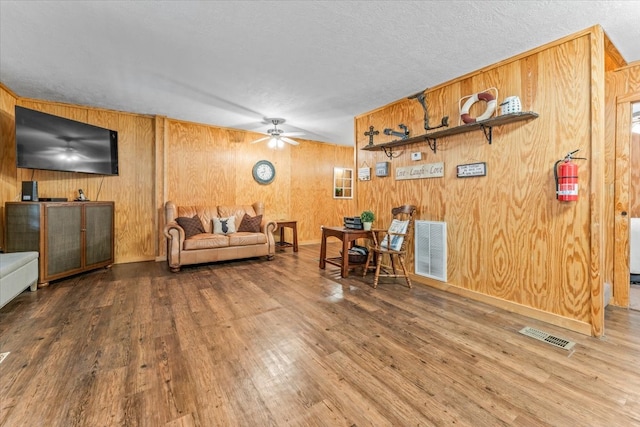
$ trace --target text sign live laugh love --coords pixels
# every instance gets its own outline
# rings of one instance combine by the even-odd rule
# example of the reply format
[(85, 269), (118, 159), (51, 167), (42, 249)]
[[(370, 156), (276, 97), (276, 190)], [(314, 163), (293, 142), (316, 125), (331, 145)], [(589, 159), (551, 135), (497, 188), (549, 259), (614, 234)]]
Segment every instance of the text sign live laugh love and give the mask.
[(424, 164), (423, 165), (404, 167), (399, 167), (395, 169), (395, 174), (396, 180), (419, 179), (427, 178), (444, 177), (444, 165), (443, 161), (438, 163)]

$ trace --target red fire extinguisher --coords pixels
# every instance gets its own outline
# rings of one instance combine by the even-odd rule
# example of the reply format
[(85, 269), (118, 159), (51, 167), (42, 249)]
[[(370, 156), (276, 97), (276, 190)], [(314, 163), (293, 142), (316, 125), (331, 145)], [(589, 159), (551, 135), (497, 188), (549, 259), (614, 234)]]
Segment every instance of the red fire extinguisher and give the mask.
[(578, 165), (571, 160), (577, 159), (587, 159), (574, 157), (572, 156), (580, 150), (576, 150), (567, 154), (564, 159), (557, 161), (554, 166), (554, 172), (556, 187), (556, 198), (561, 201), (578, 201)]

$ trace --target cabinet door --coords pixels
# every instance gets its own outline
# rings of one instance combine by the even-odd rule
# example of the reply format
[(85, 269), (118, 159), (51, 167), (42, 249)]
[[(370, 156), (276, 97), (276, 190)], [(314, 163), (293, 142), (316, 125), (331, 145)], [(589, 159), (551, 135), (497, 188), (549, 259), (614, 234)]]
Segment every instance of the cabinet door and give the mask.
[(113, 263), (113, 204), (92, 204), (85, 206), (85, 252), (86, 256), (85, 263), (85, 267), (90, 267), (95, 264), (109, 264)]
[(6, 221), (6, 252), (14, 252), (33, 251), (40, 252), (40, 204), (36, 203), (23, 203), (8, 203), (5, 205)]
[(74, 206), (66, 204), (61, 206), (51, 205), (46, 205), (45, 211), (46, 233), (46, 277), (51, 277), (63, 273), (82, 269), (82, 205)]

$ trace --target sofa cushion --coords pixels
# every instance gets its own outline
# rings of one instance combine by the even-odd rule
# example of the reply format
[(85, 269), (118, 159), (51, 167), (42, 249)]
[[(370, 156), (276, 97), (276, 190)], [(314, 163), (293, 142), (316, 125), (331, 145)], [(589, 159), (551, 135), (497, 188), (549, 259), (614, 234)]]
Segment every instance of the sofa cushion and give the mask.
[(239, 232), (229, 236), (229, 246), (248, 246), (252, 245), (263, 244), (267, 242), (267, 236), (263, 233), (257, 233)]
[(262, 215), (258, 215), (254, 217), (252, 217), (245, 213), (241, 223), (237, 231), (240, 232), (253, 232), (255, 233), (260, 232), (260, 227), (262, 220)]
[(180, 217), (176, 218), (176, 222), (183, 228), (185, 233), (185, 237), (188, 238), (197, 234), (205, 232), (204, 228), (200, 219), (197, 214), (190, 218), (188, 217)]
[(208, 249), (225, 247), (229, 247), (229, 237), (221, 234), (216, 234), (204, 233), (202, 234), (198, 234), (184, 241), (184, 250), (204, 249)]
[(216, 234), (225, 234), (223, 235), (231, 234), (236, 232), (235, 217), (231, 216), (232, 217), (220, 218), (213, 218), (213, 233)]

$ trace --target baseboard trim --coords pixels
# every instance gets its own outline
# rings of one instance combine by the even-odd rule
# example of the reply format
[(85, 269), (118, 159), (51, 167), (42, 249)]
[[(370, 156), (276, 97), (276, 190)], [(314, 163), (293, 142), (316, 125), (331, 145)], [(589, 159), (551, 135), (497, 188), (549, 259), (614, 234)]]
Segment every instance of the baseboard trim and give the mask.
[(412, 281), (458, 295), (503, 309), (507, 311), (525, 316), (592, 337), (592, 329), (591, 324), (558, 315), (510, 301), (499, 298), (456, 286), (449, 283), (444, 283), (413, 274), (410, 274)]

